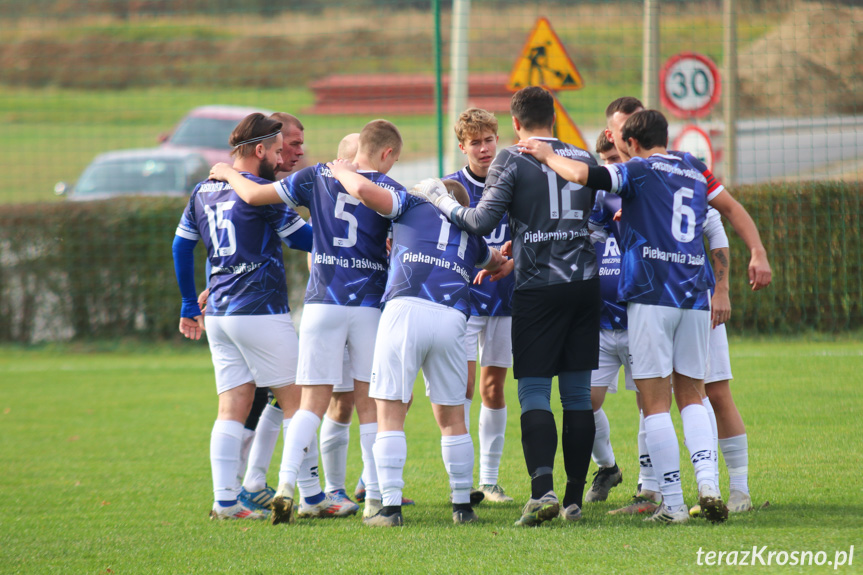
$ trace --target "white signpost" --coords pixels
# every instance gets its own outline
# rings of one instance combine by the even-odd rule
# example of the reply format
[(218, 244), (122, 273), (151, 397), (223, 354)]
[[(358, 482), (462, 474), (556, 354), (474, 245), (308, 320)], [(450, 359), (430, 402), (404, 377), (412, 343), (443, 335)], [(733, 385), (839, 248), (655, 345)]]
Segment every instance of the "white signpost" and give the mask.
[(663, 105), (676, 117), (685, 119), (706, 116), (718, 101), (721, 93), (721, 84), (719, 72), (715, 64), (706, 56), (690, 52), (684, 52), (671, 57), (666, 62), (660, 72), (660, 98)]
[(713, 173), (714, 165), (714, 151), (708, 134), (696, 125), (689, 125), (684, 127), (680, 133), (675, 139), (671, 147), (674, 150), (688, 152), (705, 163), (708, 169)]

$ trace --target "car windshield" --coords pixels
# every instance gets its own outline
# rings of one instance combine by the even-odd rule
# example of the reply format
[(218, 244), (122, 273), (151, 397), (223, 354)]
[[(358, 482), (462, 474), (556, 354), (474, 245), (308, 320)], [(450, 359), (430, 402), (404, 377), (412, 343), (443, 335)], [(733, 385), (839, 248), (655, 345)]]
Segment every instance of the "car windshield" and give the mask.
[(172, 135), (169, 140), (172, 145), (188, 147), (201, 147), (228, 150), (232, 147), (229, 144), (230, 135), (237, 124), (237, 120), (207, 118), (203, 117), (189, 117), (179, 125)]
[(147, 193), (185, 192), (187, 187), (184, 167), (180, 160), (143, 158), (132, 158), (106, 161), (93, 164), (85, 170), (75, 188), (75, 195), (102, 194), (124, 194)]

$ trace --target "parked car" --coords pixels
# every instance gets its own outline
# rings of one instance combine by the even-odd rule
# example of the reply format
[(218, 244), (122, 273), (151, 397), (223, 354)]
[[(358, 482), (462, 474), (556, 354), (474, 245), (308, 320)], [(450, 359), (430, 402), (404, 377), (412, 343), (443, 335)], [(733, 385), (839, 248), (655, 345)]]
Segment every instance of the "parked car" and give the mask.
[(209, 165), (204, 157), (197, 152), (159, 148), (149, 148), (109, 152), (98, 155), (84, 171), (75, 186), (70, 189), (64, 181), (55, 185), (55, 193), (66, 196), (72, 201), (85, 201), (132, 195), (171, 196), (188, 196), (199, 182), (208, 178)]
[(249, 114), (259, 112), (269, 116), (271, 111), (247, 107), (231, 106), (201, 106), (193, 109), (183, 118), (171, 133), (165, 134), (160, 137), (163, 147), (171, 149), (181, 149), (197, 151), (204, 156), (210, 165), (220, 162), (233, 163), (230, 155), (231, 147), (228, 142), (230, 135), (238, 123)]

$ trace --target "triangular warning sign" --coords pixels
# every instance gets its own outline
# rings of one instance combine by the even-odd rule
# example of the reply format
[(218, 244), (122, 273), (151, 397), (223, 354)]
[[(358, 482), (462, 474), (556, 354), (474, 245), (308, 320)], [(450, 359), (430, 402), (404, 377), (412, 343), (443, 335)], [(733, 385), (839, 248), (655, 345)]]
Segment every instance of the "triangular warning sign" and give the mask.
[(507, 87), (512, 91), (517, 91), (527, 86), (543, 86), (550, 90), (575, 90), (583, 87), (583, 80), (547, 19), (540, 17), (523, 48), (521, 57), (517, 60), (511, 73)]
[(557, 98), (553, 96), (554, 98), (554, 107), (556, 119), (554, 127), (554, 134), (560, 141), (565, 142), (586, 150), (590, 151), (580, 131)]

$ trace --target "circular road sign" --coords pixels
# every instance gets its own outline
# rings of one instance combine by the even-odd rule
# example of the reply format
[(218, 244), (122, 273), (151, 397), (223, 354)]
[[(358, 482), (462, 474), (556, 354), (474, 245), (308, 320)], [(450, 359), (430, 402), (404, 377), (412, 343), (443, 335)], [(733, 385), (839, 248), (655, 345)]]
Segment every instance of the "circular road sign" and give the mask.
[(715, 64), (705, 55), (689, 52), (683, 52), (668, 59), (660, 72), (661, 102), (671, 113), (680, 118), (693, 118), (707, 115), (719, 99), (721, 92), (721, 84), (719, 72)]
[(696, 125), (686, 125), (675, 139), (672, 145), (672, 149), (680, 151), (688, 152), (703, 162), (711, 172), (713, 171), (714, 157), (714, 151), (708, 134)]

